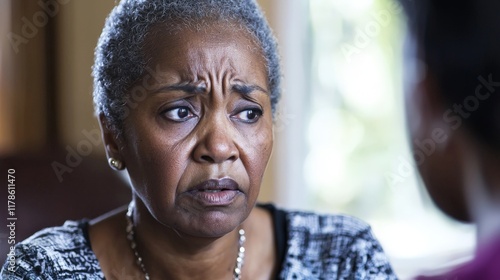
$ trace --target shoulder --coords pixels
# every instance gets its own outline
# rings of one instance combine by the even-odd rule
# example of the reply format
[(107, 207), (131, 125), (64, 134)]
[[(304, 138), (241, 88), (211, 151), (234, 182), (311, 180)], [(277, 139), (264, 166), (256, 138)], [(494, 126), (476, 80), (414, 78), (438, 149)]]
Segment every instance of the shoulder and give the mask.
[(342, 215), (319, 214), (299, 211), (285, 211), (286, 215), (288, 236), (288, 246), (283, 269), (285, 274), (290, 273), (299, 278), (315, 278), (322, 277), (341, 279), (396, 279), (385, 253), (373, 234), (370, 226), (365, 222), (352, 216)]
[(63, 226), (43, 229), (27, 239), (17, 244), (9, 254), (1, 272), (2, 279), (37, 279), (41, 276), (45, 279), (103, 279), (99, 277), (100, 269), (85, 232), (86, 222), (67, 221)]
[[(381, 249), (379, 244), (372, 233), (371, 228), (366, 222), (351, 216), (345, 215), (340, 215), (318, 214), (309, 212), (291, 211), (286, 214), (288, 224), (289, 246), (289, 251), (300, 253), (305, 250), (309, 253), (314, 253), (326, 255), (334, 261), (338, 261), (351, 251), (355, 251), (359, 253), (372, 252)], [(328, 252), (321, 252), (321, 248), (328, 248)], [(311, 248), (317, 248), (311, 252)]]
[(458, 279), (470, 279), (493, 280), (498, 280), (500, 273), (500, 251), (500, 235), (492, 242), (490, 242), (480, 245), (473, 260), (443, 275), (425, 276), (418, 277), (417, 280), (427, 280)]
[(345, 215), (319, 214), (311, 212), (295, 211), (285, 211), (288, 223), (288, 230), (315, 235), (330, 234), (350, 236), (357, 235), (371, 230), (369, 225), (363, 221), (357, 218), (351, 216)]

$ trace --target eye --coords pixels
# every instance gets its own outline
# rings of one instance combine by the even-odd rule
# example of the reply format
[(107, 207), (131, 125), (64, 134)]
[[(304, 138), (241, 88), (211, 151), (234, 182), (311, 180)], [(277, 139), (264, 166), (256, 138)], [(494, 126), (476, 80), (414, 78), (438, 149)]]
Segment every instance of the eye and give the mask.
[(263, 114), (262, 110), (258, 109), (248, 109), (244, 110), (233, 116), (236, 118), (244, 122), (249, 123), (255, 123)]
[(188, 107), (176, 107), (178, 108), (169, 109), (163, 112), (163, 115), (167, 118), (173, 121), (177, 122), (181, 122), (186, 121), (194, 117), (194, 115)]

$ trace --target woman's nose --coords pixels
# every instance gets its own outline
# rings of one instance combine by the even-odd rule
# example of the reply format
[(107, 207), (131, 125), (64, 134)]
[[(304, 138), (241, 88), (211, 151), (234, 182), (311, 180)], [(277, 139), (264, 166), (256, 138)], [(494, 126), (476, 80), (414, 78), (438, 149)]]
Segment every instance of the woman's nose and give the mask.
[(239, 153), (236, 143), (235, 145), (234, 133), (231, 129), (231, 125), (228, 120), (214, 120), (209, 123), (205, 124), (201, 137), (194, 150), (194, 157), (196, 161), (203, 163), (219, 164), (228, 161), (236, 161), (239, 157)]

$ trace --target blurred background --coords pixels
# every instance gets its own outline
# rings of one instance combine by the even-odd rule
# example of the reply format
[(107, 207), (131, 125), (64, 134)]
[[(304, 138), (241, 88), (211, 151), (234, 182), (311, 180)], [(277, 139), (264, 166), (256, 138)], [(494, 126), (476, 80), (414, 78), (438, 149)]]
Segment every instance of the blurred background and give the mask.
[[(404, 124), (402, 78), (403, 67), (402, 48), (405, 31), (402, 8), (392, 0), (259, 0), (279, 41), (284, 70), (284, 92), (276, 120), (274, 152), (263, 183), (260, 200), (273, 202), (282, 207), (354, 215), (370, 223), (401, 278), (408, 279), (417, 273), (438, 271), (449, 268), (469, 259), (475, 247), (474, 227), (454, 222), (441, 214), (430, 201), (418, 177), (408, 145)], [(115, 0), (0, 0), (0, 172), (6, 174), (8, 169), (16, 169), (16, 240), (20, 241), (42, 227), (61, 224), (65, 219), (91, 218), (126, 203), (130, 197), (126, 182), (111, 171), (107, 165), (96, 119), (93, 115), (91, 70), (94, 49), (106, 16), (115, 5)], [(0, 227), (0, 253), (4, 256), (8, 250), (7, 239), (9, 234), (4, 227)], [(0, 216), (4, 221), (7, 217), (7, 192), (2, 190)]]

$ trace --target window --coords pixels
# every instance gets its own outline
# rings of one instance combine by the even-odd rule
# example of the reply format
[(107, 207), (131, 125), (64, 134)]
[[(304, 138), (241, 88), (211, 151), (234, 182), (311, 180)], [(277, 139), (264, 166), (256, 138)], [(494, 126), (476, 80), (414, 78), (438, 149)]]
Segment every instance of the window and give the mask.
[(402, 45), (404, 34), (403, 10), (399, 4), (389, 0), (311, 0), (307, 1), (280, 1), (275, 27), (282, 52), (284, 69), (284, 94), (277, 120), (277, 143), (274, 155), (277, 162), (278, 203), (291, 208), (313, 209), (322, 212), (348, 213), (369, 222), (390, 258), (399, 276), (404, 279), (427, 270), (445, 269), (468, 259), (474, 247), (474, 228), (451, 221), (435, 208), (418, 179), (406, 138), (402, 96)]

